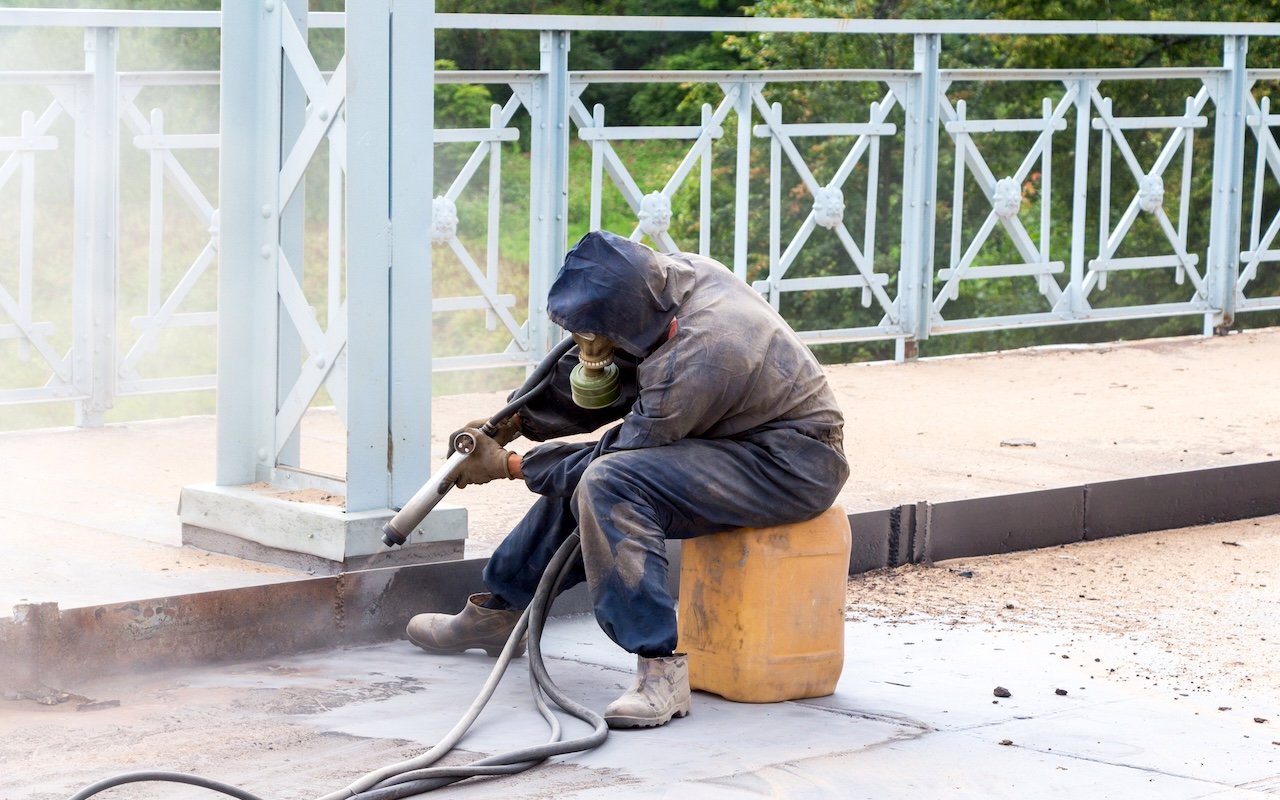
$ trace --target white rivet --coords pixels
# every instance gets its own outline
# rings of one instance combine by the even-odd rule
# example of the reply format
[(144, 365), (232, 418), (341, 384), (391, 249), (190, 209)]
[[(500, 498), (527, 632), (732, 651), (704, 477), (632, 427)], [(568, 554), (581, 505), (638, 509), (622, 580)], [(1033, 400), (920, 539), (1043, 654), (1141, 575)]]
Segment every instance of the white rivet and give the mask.
[(272, 211), (272, 207), (268, 204), (263, 204), (260, 209), (261, 216), (264, 218), (270, 218)]
[(265, 0), (264, 7), (267, 12), (272, 12), (275, 8), (275, 4), (274, 0)]
[(257, 452), (258, 461), (265, 462), (268, 460), (268, 451), (264, 448), (260, 448)]
[(322, 369), (326, 366), (326, 359), (324, 354), (318, 354), (313, 358), (313, 362), (317, 368)]
[(260, 249), (260, 254), (262, 258), (266, 259), (270, 258), (271, 253), (271, 249), (269, 245), (263, 245)]
[(330, 113), (327, 107), (321, 106), (317, 110), (317, 115), (321, 121), (326, 121), (329, 119)]

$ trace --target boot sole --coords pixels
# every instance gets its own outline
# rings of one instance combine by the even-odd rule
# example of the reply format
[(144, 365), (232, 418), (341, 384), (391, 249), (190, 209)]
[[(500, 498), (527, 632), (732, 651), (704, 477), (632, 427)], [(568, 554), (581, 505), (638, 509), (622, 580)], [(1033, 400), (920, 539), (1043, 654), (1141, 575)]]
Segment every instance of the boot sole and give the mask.
[(690, 709), (679, 709), (664, 717), (651, 718), (647, 717), (619, 716), (605, 716), (607, 726), (613, 729), (626, 729), (658, 727), (664, 725), (674, 718), (682, 718), (689, 715)]

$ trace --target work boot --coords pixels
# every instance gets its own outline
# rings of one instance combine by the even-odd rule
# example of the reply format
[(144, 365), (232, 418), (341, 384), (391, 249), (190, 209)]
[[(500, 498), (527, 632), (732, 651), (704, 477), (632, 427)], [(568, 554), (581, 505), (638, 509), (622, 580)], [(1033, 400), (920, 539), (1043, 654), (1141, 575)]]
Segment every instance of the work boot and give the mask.
[(610, 728), (654, 727), (664, 725), (673, 717), (684, 717), (690, 713), (691, 705), (687, 654), (676, 654), (667, 657), (653, 658), (638, 657), (637, 676), (629, 690), (605, 709), (604, 718)]
[[(491, 657), (499, 656), (522, 614), (520, 610), (503, 610), (487, 608), (481, 605), (491, 597), (488, 593), (478, 593), (470, 596), (463, 610), (457, 614), (427, 613), (414, 616), (407, 625), (406, 633), (411, 642), (425, 651), (436, 653), (457, 653), (476, 648), (482, 649)], [(524, 655), (527, 644), (527, 632), (513, 652), (514, 656)]]

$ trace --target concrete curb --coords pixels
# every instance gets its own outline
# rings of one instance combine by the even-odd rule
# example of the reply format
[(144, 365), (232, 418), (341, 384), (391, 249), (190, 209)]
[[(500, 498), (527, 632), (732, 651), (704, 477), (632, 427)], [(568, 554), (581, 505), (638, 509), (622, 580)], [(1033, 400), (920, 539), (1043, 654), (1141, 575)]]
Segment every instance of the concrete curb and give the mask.
[[(41, 683), (52, 686), (119, 672), (279, 657), (293, 653), (399, 639), (410, 616), (426, 611), (456, 611), (479, 585), (485, 558), (365, 570), (289, 582), (64, 610), (54, 602), (16, 606), (12, 619), (0, 619), (0, 675), (7, 690)], [(1171, 529), (1280, 513), (1280, 460), (967, 500), (916, 504), (849, 515), (854, 541), (849, 574), (900, 565), (1010, 552), (1151, 531)], [(582, 584), (559, 597), (552, 613), (581, 613), (591, 608)], [(679, 547), (669, 552), (673, 584), (679, 573)]]

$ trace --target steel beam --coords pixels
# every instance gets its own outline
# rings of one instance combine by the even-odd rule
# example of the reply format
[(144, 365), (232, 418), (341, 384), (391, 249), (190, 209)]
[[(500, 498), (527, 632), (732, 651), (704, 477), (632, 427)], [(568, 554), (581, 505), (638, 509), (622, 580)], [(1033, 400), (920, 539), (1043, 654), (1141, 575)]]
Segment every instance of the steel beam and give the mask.
[[(434, 73), (434, 0), (419, 0), (399, 4), (392, 16), (391, 40), (390, 131), (390, 214), (391, 240), (389, 421), (391, 446), (390, 498), (382, 504), (400, 508), (430, 476), (430, 414), (432, 390), (432, 250), (430, 234), (434, 178), (431, 140), (428, 133), (434, 129), (434, 82), (428, 78)], [(350, 397), (362, 390), (359, 385), (353, 385)]]
[(280, 160), (281, 90), (279, 9), (272, 3), (230, 3), (224, 14), (221, 54), (222, 76), (220, 118), (222, 141), (219, 176), (220, 187), (218, 301), (219, 308), (217, 405), (218, 425), (216, 481), (220, 486), (254, 483), (273, 466), (276, 372), (278, 220), (276, 198)]
[(350, 393), (347, 420), (347, 509), (352, 512), (388, 506), (389, 440), (390, 339), (387, 317), (391, 287), (391, 142), (390, 138), (392, 13), (391, 0), (362, 0), (352, 6), (347, 33), (347, 55), (350, 87), (347, 103), (348, 147), (348, 228), (347, 232), (348, 372), (350, 385), (359, 389)]
[[(305, 251), (305, 176), (280, 210), (279, 235), (280, 252), (299, 285), (304, 285)], [(293, 150), (306, 124), (307, 97), (301, 82), (293, 70), (287, 68), (287, 58), (282, 60), (281, 89), (280, 152), (285, 155)], [(301, 375), (302, 343), (300, 334), (281, 304), (277, 299), (277, 357), (276, 398), (286, 397)], [(287, 433), (283, 445), (274, 455), (274, 466), (300, 467), (300, 431), (298, 426)], [(307, 28), (307, 12), (305, 0), (280, 0), (280, 13), (291, 17), (305, 40)]]

